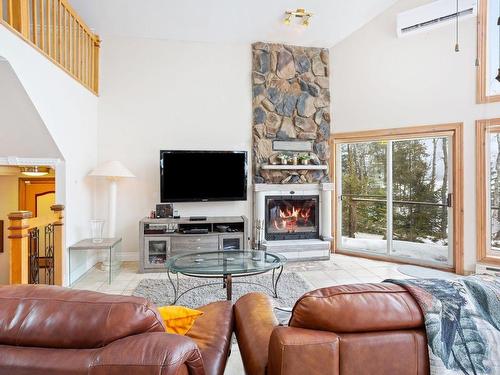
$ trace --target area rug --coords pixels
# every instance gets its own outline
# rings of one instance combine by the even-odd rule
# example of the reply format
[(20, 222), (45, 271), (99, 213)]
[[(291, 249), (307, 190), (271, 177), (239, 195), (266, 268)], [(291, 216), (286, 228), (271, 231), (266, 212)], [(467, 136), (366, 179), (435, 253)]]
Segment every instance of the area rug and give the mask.
[(424, 279), (453, 279), (458, 277), (457, 275), (450, 273), (424, 267), (409, 265), (401, 265), (396, 269), (401, 273), (415, 278)]
[[(276, 306), (285, 307), (292, 307), (300, 296), (314, 288), (310, 285), (297, 273), (289, 272), (282, 275), (279, 281), (278, 288), (278, 298), (274, 300)], [(172, 286), (168, 279), (143, 279), (138, 285), (132, 295), (144, 297), (153, 303), (158, 306), (168, 305), (172, 303), (174, 294)], [(226, 299), (226, 290), (222, 288), (222, 284), (217, 284), (194, 289), (185, 294), (175, 304), (195, 308), (202, 306), (212, 302)], [(251, 292), (269, 292), (264, 288), (254, 284), (238, 283), (241, 282), (249, 282), (256, 283), (271, 287), (271, 275), (266, 274), (256, 276), (237, 278), (233, 278), (233, 303), (237, 301), (241, 296)], [(219, 280), (193, 278), (189, 277), (181, 277), (179, 283), (181, 293), (190, 288)]]

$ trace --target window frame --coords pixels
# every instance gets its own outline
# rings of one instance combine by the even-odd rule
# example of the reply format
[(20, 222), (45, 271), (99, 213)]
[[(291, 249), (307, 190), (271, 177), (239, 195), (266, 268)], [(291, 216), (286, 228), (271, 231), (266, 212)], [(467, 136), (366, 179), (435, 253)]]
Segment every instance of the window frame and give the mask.
[(489, 198), (488, 193), (489, 189), (487, 188), (489, 172), (489, 158), (487, 161), (487, 143), (489, 140), (487, 136), (494, 127), (499, 127), (496, 132), (500, 132), (500, 118), (481, 120), (476, 121), (476, 223), (477, 221), (476, 234), (477, 261), (483, 263), (496, 265), (500, 265), (500, 256), (495, 256), (490, 254), (490, 243), (491, 241), (489, 233)]
[(479, 0), (479, 7), (477, 21), (477, 54), (478, 58), (476, 80), (476, 100), (477, 104), (491, 103), (500, 101), (500, 95), (487, 95), (487, 78), (488, 68), (487, 70), (488, 42), (487, 38), (488, 32), (488, 16), (489, 0)]
[[(436, 268), (448, 270), (461, 274), (464, 274), (463, 237), (463, 123), (451, 123), (449, 124), (425, 125), (399, 128), (374, 130), (354, 132), (334, 133), (331, 138), (332, 152), (331, 161), (332, 175), (336, 177), (337, 164), (338, 146), (343, 143), (406, 139), (439, 136), (450, 136), (452, 140), (452, 145), (451, 149), (453, 162), (452, 171), (453, 179), (452, 184), (453, 188), (452, 203), (453, 207), (452, 228), (453, 265), (449, 268), (437, 267)], [(377, 259), (383, 259), (395, 262), (394, 258), (386, 256), (373, 254), (360, 253), (353, 251), (344, 251), (338, 247), (339, 226), (337, 222), (340, 196), (338, 189), (335, 189), (335, 195), (332, 201), (333, 211), (332, 230), (334, 234), (333, 251), (339, 253)], [(418, 262), (404, 262), (409, 263), (418, 264)]]

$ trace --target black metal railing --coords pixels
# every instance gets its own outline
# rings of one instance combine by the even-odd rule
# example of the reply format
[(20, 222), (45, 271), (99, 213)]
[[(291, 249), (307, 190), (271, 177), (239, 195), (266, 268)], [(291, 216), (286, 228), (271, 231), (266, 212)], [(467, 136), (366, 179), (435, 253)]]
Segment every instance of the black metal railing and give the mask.
[(29, 265), (29, 284), (41, 284), (54, 285), (54, 224), (49, 224), (44, 227), (43, 247), (40, 248), (41, 239), (40, 238), (40, 228), (34, 228), (29, 231), (29, 255), (28, 259)]

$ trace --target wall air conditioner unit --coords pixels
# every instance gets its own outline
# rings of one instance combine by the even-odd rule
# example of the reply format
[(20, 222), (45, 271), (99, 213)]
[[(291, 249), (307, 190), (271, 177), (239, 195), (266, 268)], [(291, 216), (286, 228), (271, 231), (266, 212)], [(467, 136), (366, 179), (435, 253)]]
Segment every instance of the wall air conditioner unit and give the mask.
[[(437, 0), (430, 3), (398, 14), (397, 19), (397, 31), (398, 37), (410, 35), (434, 29), (455, 22), (457, 14), (457, 5), (456, 0)], [(473, 17), (477, 15), (477, 6), (478, 0), (459, 0), (458, 13), (461, 20)]]
[(478, 263), (476, 266), (476, 274), (486, 274), (491, 275), (496, 277), (500, 277), (500, 266), (492, 266)]

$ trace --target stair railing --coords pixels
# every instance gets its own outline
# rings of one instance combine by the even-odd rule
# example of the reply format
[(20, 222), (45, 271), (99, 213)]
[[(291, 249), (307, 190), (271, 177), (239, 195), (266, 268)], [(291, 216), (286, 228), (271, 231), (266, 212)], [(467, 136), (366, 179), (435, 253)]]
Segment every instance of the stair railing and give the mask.
[(99, 86), (99, 60), (100, 40), (98, 36), (92, 32), (66, 0), (0, 0), (0, 23), (8, 27), (27, 42), (37, 49), (49, 59), (95, 94), (98, 94)]
[(50, 207), (52, 212), (49, 216), (32, 218), (32, 211), (21, 211), (13, 212), (8, 215), (9, 220), (8, 235), (10, 247), (10, 269), (9, 280), (10, 284), (36, 284), (40, 283), (54, 285), (63, 285), (63, 245), (64, 205), (54, 205)]

